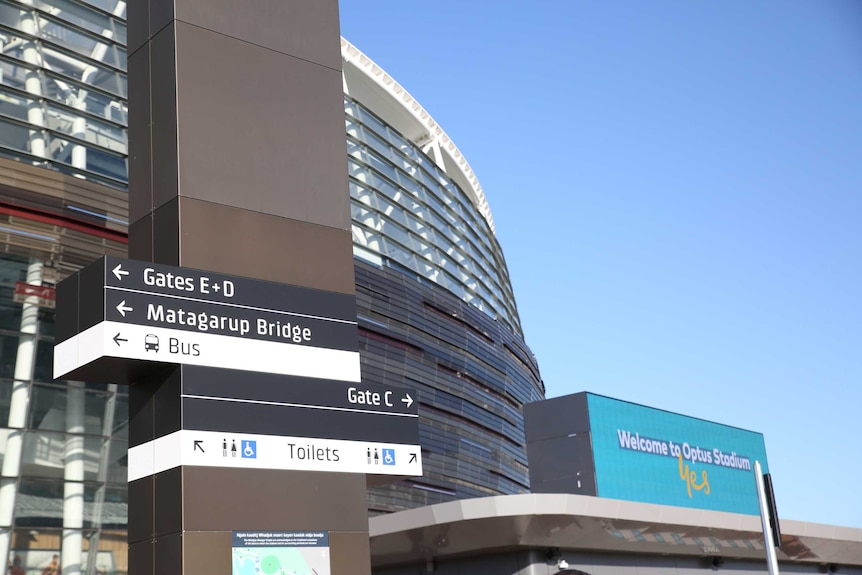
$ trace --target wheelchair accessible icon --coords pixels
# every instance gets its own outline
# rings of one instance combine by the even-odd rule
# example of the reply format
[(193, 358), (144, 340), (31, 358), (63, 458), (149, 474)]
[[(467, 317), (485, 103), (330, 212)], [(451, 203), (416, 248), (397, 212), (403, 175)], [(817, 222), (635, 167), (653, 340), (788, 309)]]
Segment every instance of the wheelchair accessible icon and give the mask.
[(384, 465), (395, 465), (395, 449), (388, 449), (384, 448), (382, 451), (382, 459)]
[(256, 441), (248, 440), (243, 440), (241, 443), (241, 452), (242, 458), (256, 458), (257, 451), (256, 448)]

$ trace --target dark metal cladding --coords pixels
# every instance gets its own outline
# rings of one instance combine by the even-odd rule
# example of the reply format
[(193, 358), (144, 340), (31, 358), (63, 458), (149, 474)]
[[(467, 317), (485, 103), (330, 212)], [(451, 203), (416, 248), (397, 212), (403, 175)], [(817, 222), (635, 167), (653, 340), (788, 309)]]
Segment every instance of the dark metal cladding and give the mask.
[(525, 493), (530, 490), (522, 409), (524, 404), (544, 397), (537, 364), (525, 343), (508, 326), (438, 286), (419, 282), (404, 273), (355, 261), (362, 383), (405, 385), (416, 389), (420, 415), (419, 432), (423, 455), (423, 477), (405, 480), (383, 487), (375, 487), (369, 490), (369, 512), (373, 514), (486, 495)]
[(55, 344), (58, 344), (76, 335), (80, 332), (79, 327), (79, 311), (78, 307), (79, 291), (79, 274), (72, 274), (57, 284), (56, 299), (55, 334)]

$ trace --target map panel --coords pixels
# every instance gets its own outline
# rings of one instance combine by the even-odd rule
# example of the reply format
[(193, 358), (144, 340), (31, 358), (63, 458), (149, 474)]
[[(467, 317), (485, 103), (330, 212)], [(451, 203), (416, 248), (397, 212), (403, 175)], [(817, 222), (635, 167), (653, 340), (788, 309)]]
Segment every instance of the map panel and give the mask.
[(293, 531), (234, 531), (232, 550), (232, 575), (330, 575), (329, 532)]

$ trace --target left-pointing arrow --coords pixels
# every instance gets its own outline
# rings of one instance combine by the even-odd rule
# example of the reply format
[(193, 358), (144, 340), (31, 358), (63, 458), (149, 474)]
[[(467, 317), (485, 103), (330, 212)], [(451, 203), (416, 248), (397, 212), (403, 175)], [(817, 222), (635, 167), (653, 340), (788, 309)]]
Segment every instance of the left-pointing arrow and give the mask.
[(206, 453), (205, 452), (202, 446), (202, 440), (194, 440), (194, 444), (193, 451), (197, 450), (199, 449), (202, 453)]
[(126, 304), (125, 300), (124, 300), (120, 302), (116, 308), (124, 318), (126, 314), (126, 312), (131, 311), (133, 311), (133, 308), (125, 305)]
[(120, 342), (127, 342), (128, 340), (120, 337), (121, 333), (119, 333), (113, 338), (112, 338), (118, 346), (120, 346)]
[(118, 280), (122, 280), (122, 276), (129, 275), (129, 272), (122, 269), (122, 265), (121, 263), (116, 266), (116, 267), (112, 269), (112, 271)]

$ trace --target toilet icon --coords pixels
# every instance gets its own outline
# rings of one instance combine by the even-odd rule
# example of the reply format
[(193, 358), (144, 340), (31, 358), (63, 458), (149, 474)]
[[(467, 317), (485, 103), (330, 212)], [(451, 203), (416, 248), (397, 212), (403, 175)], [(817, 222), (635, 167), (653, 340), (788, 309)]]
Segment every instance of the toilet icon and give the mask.
[(241, 453), (243, 458), (256, 458), (256, 441), (248, 440), (243, 440), (241, 443)]

